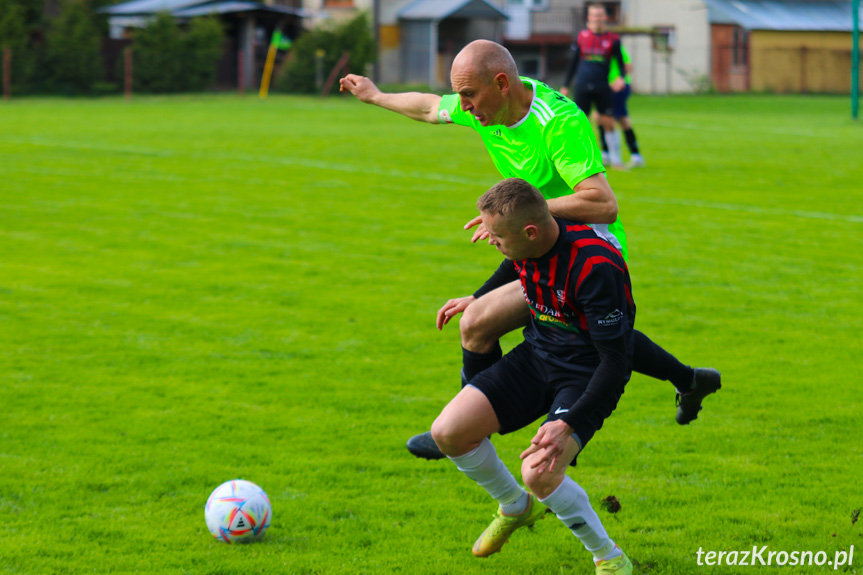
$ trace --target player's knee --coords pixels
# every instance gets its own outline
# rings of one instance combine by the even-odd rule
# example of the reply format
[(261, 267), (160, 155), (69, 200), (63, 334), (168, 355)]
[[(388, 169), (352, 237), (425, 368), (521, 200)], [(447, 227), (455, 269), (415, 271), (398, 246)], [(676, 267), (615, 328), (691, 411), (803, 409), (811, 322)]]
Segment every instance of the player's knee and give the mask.
[(548, 474), (539, 474), (536, 468), (531, 467), (533, 463), (533, 457), (527, 457), (522, 463), (521, 474), (522, 472), (522, 479), (526, 487), (533, 493), (539, 497), (544, 497), (543, 492), (544, 492), (545, 476)]
[(449, 418), (442, 414), (436, 418), (431, 427), (431, 431), (432, 437), (443, 454), (455, 456), (462, 454), (464, 439), (459, 426)]
[(468, 349), (479, 352), (484, 351), (485, 344), (495, 341), (495, 338), (489, 334), (489, 326), (487, 321), (481, 312), (474, 311), (470, 305), (464, 311), (460, 320), (459, 327), (463, 345)]
[(565, 472), (565, 467), (558, 462), (558, 468), (553, 473), (546, 469), (543, 473), (539, 473), (537, 468), (533, 468), (532, 466), (538, 457), (528, 456), (522, 463), (522, 468), (521, 470), (523, 482), (531, 492), (541, 499), (548, 497), (561, 484), (562, 476)]

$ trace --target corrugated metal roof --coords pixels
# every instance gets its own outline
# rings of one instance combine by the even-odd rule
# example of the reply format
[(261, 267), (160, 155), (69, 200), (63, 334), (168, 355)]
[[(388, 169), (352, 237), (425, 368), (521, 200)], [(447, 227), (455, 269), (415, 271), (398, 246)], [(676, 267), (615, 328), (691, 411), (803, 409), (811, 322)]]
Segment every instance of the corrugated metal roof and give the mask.
[(475, 18), (508, 19), (507, 15), (501, 9), (485, 0), (418, 0), (401, 9), (398, 13), (398, 18), (410, 20), (442, 20), (450, 17)]
[(851, 1), (844, 0), (703, 0), (708, 8), (709, 22), (719, 24), (734, 24), (750, 30), (815, 31), (852, 31), (852, 18)]
[(133, 15), (152, 14), (163, 11), (173, 11), (180, 8), (201, 3), (201, 0), (131, 0), (131, 1), (101, 8), (98, 12), (114, 15)]
[(300, 11), (296, 9), (277, 5), (266, 5), (258, 2), (238, 0), (223, 0), (175, 10), (173, 14), (178, 17), (188, 17), (205, 16), (211, 14), (237, 13), (258, 11), (284, 14), (289, 15), (296, 15)]
[[(248, 0), (218, 0), (214, 2), (210, 0), (130, 0), (130, 1), (102, 8), (98, 12), (116, 16), (130, 16), (149, 15), (164, 11), (168, 11), (178, 16), (205, 15), (211, 13), (239, 12), (257, 10), (276, 12), (301, 16), (306, 15), (305, 11), (288, 7), (272, 5), (266, 5)], [(230, 9), (228, 5), (233, 5), (234, 9)]]

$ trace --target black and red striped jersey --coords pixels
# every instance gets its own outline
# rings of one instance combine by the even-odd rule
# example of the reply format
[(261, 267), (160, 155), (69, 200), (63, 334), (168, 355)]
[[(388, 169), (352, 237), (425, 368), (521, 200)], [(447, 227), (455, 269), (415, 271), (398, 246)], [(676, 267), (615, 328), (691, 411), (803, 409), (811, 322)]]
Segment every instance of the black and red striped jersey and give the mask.
[(607, 31), (599, 34), (586, 29), (580, 32), (576, 38), (575, 45), (579, 50), (581, 58), (586, 62), (594, 62), (610, 64), (611, 59), (615, 43), (619, 43), (619, 35)]
[(523, 292), (531, 313), (531, 323), (524, 330), (525, 340), (531, 344), (539, 354), (554, 363), (568, 367), (593, 363), (599, 359), (592, 340), (609, 340), (632, 334), (635, 316), (635, 306), (628, 268), (619, 251), (585, 224), (555, 218), (560, 228), (560, 234), (553, 248), (541, 258), (513, 261)]
[(579, 33), (572, 45), (573, 56), (563, 85), (568, 86), (575, 75), (576, 83), (589, 82), (606, 82), (609, 74), (612, 57), (617, 58), (621, 70), (625, 69), (618, 35), (607, 31), (599, 34), (586, 29)]

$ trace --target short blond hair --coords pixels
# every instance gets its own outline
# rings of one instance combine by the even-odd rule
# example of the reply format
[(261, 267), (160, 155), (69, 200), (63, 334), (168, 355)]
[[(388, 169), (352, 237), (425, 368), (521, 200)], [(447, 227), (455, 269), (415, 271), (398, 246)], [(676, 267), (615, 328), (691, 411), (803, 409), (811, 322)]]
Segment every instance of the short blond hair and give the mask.
[(497, 183), (482, 195), (477, 202), (477, 207), (480, 212), (500, 216), (506, 220), (510, 227), (519, 228), (528, 223), (541, 223), (550, 217), (547, 202), (537, 188), (521, 178), (508, 178)]

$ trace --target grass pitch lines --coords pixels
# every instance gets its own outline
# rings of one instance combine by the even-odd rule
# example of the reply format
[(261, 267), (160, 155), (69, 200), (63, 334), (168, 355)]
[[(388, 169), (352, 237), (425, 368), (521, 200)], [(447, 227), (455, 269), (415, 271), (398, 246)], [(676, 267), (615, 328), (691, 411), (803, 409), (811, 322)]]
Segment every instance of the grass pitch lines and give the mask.
[(863, 215), (847, 214), (849, 215), (796, 210), (789, 210), (752, 205), (735, 204), (702, 200), (679, 198), (675, 199), (638, 196), (626, 197), (626, 202), (643, 202), (664, 205), (677, 205), (720, 210), (746, 212), (761, 215), (774, 215), (784, 217), (793, 217), (842, 221), (852, 223), (863, 223)]
[[(0, 138), (0, 455), (0, 573), (429, 574), (593, 573), (591, 558), (555, 519), (514, 541), (490, 563), (474, 560), (469, 547), (494, 511), (494, 503), (448, 464), (414, 460), (403, 447), (409, 436), (424, 431), (459, 386), (459, 329), (434, 330), (434, 313), (447, 298), (471, 293), (501, 262), (493, 248), (470, 244), (462, 225), (475, 211), (476, 197), (498, 178), (481, 144), (469, 129), (428, 127), (350, 100), (274, 97), (266, 102), (225, 96), (78, 100), (18, 99), (3, 117)], [(639, 326), (683, 361), (720, 368), (725, 384), (691, 427), (675, 424), (673, 387), (638, 375), (573, 472), (595, 502), (614, 494), (623, 508), (613, 516), (600, 509), (606, 527), (646, 575), (725, 575), (732, 571), (695, 565), (696, 549), (824, 549), (829, 552), (860, 542), (860, 522), (850, 523), (851, 510), (858, 509), (861, 442), (852, 440), (863, 408), (854, 369), (861, 354), (859, 156), (859, 132), (839, 126), (830, 139), (770, 135), (770, 129), (824, 133), (847, 117), (845, 99), (742, 97), (637, 97), (632, 100), (633, 118), (649, 163), (644, 170), (610, 175), (630, 237)], [(213, 542), (203, 522), (203, 504), (215, 485), (234, 477), (253, 479), (272, 496), (274, 523), (261, 545), (238, 547)], [(496, 449), (515, 473), (534, 428), (494, 439)], [(728, 131), (676, 129), (676, 121)], [(517, 331), (502, 339), (506, 350), (523, 340)], [(793, 575), (824, 572), (804, 566)]]
[(3, 137), (0, 142), (6, 142), (19, 145), (29, 145), (41, 147), (50, 147), (77, 150), (96, 151), (108, 153), (114, 155), (138, 155), (162, 157), (168, 157), (174, 155), (173, 152), (167, 151), (147, 149), (136, 147), (128, 147), (95, 143), (91, 141), (66, 141), (52, 140), (34, 137), (25, 138)]
[[(757, 127), (746, 135), (750, 136), (755, 135), (771, 138), (788, 136), (829, 140), (834, 137), (836, 127), (832, 126), (821, 130), (782, 129)], [(636, 125), (664, 128), (671, 130), (684, 130), (702, 132), (729, 133), (728, 126), (719, 124), (713, 125), (697, 122), (686, 122), (643, 120), (639, 119)]]
[[(408, 171), (378, 167), (373, 165), (360, 165), (341, 162), (333, 162), (287, 155), (278, 156), (255, 154), (208, 152), (191, 153), (174, 150), (163, 150), (104, 145), (73, 141), (51, 141), (43, 139), (25, 138), (2, 138), (3, 142), (78, 150), (98, 151), (118, 155), (139, 155), (151, 157), (178, 158), (199, 161), (211, 161), (215, 162), (234, 161), (246, 167), (248, 163), (261, 163), (269, 165), (294, 166), (329, 172), (339, 172), (389, 178), (415, 179), (473, 186), (487, 186), (494, 182), (488, 178), (469, 178), (436, 172), (416, 171)], [(39, 169), (29, 168), (25, 172), (37, 174), (66, 175), (80, 175), (69, 171), (46, 168)], [(149, 177), (170, 181), (186, 181), (191, 178), (149, 172)], [(122, 174), (114, 174), (123, 178)]]

